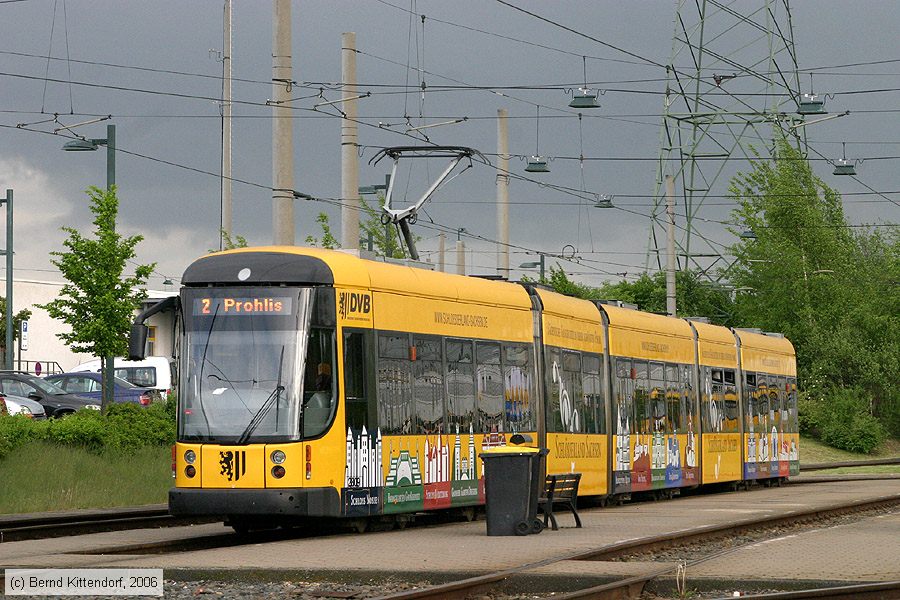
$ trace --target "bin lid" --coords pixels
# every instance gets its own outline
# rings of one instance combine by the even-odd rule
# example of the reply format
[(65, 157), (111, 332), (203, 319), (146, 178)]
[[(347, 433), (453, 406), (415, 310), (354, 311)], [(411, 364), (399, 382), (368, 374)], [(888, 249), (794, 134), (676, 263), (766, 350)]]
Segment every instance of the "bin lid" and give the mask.
[(523, 446), (496, 446), (484, 450), (480, 455), (482, 458), (494, 455), (523, 454), (528, 454), (539, 453), (542, 449)]

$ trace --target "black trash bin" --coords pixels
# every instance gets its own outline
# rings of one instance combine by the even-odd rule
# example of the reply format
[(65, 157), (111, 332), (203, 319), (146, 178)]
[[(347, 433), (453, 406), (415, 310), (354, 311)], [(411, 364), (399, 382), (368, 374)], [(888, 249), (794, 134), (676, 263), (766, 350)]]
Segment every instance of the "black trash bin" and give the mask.
[(487, 536), (527, 535), (533, 533), (540, 533), (543, 529), (543, 523), (536, 517), (541, 490), (543, 467), (543, 460), (549, 450), (524, 447), (501, 446), (479, 454), (484, 463), (485, 479), (485, 502), (487, 529)]

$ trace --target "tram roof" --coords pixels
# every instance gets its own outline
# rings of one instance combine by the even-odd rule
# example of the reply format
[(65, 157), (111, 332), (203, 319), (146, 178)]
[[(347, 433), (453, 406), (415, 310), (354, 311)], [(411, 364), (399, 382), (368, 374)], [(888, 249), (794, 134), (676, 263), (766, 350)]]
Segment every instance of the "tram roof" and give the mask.
[(689, 325), (684, 320), (646, 312), (604, 304), (601, 308), (608, 315), (610, 327), (629, 329), (668, 336), (683, 337), (692, 339), (693, 335)]
[(590, 301), (560, 294), (552, 291), (539, 288), (536, 288), (537, 293), (541, 300), (544, 312), (599, 324), (601, 321), (601, 316), (596, 306)]
[[(212, 278), (217, 282), (240, 284), (248, 281), (261, 283), (328, 284), (341, 287), (351, 287), (402, 294), (465, 301), (530, 309), (531, 305), (527, 291), (520, 285), (432, 271), (425, 269), (364, 259), (345, 252), (298, 246), (263, 246), (237, 249), (212, 254), (197, 260), (185, 272), (184, 283), (205, 283)], [(261, 272), (246, 281), (238, 281), (236, 274), (245, 263), (251, 270)]]
[(724, 344), (728, 345), (732, 347), (736, 347), (736, 342), (733, 334), (731, 330), (725, 327), (697, 321), (690, 321), (695, 328), (700, 342), (706, 342)]
[(737, 329), (735, 332), (740, 339), (742, 348), (750, 348), (793, 356), (795, 355), (795, 350), (792, 343), (786, 337), (770, 335)]

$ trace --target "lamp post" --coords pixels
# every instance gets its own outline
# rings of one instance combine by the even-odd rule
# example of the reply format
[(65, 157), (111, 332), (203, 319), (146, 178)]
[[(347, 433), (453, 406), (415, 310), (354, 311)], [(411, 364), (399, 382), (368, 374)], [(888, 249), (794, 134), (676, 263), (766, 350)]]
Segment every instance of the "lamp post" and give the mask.
[[(65, 143), (62, 149), (66, 151), (96, 151), (99, 146), (106, 146), (107, 152), (107, 191), (111, 190), (115, 183), (115, 163), (116, 129), (115, 124), (107, 124), (107, 138), (87, 139), (78, 139)], [(106, 356), (102, 358), (101, 409), (105, 410), (113, 401), (114, 369), (114, 356)]]
[[(379, 184), (363, 186), (358, 186), (358, 194), (363, 195), (376, 195), (380, 191), (386, 192), (390, 185), (391, 175), (389, 174), (385, 174), (385, 184)], [(366, 242), (367, 250), (371, 252), (374, 250), (374, 241), (371, 232), (369, 232), (365, 240), (359, 240)], [(390, 224), (385, 224), (385, 241), (390, 240)]]
[(545, 255), (541, 253), (539, 255), (540, 260), (538, 261), (527, 262), (520, 264), (519, 268), (524, 269), (539, 268), (540, 281), (543, 281), (545, 277)]

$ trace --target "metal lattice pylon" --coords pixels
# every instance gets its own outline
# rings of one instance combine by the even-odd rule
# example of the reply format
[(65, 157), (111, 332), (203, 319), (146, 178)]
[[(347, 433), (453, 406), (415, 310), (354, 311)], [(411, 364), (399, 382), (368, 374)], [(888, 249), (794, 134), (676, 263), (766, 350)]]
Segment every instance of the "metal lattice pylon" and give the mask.
[(758, 0), (752, 3), (723, 0), (679, 0), (676, 9), (672, 57), (667, 70), (667, 81), (646, 266), (664, 269), (666, 242), (666, 204), (665, 177), (670, 174), (676, 182), (676, 248), (679, 269), (697, 269), (712, 277), (716, 266), (724, 266), (725, 246), (710, 234), (721, 236), (721, 225), (703, 227), (704, 202), (711, 197), (720, 199), (726, 195), (731, 177), (739, 170), (747, 170), (752, 160), (771, 153), (773, 127), (785, 127), (785, 117), (794, 113), (800, 93), (789, 0)]

